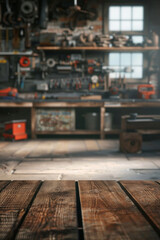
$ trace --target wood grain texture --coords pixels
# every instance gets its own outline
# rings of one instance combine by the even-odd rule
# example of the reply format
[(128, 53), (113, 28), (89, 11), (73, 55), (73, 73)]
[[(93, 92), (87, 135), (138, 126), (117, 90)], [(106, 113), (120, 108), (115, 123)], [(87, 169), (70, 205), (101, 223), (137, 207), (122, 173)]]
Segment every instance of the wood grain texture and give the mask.
[(7, 184), (8, 186), (9, 181), (0, 181), (0, 192)]
[(50, 46), (38, 46), (37, 49), (40, 50), (64, 50), (62, 51), (67, 50), (72, 50), (70, 51), (76, 50), (86, 50), (90, 51), (88, 50), (95, 51), (110, 51), (108, 52), (117, 51), (115, 52), (124, 51), (144, 51), (159, 50), (159, 47), (154, 46), (148, 47), (119, 47), (121, 48), (113, 47), (98, 47), (86, 46), (70, 47), (66, 47)]
[(97, 142), (98, 141), (92, 140), (85, 140), (85, 143), (87, 151), (96, 151), (100, 150), (99, 146)]
[(67, 107), (71, 108), (69, 107), (86, 107), (84, 108), (89, 107), (103, 107), (104, 103), (99, 101), (86, 101), (88, 100), (84, 101), (85, 100), (81, 101), (81, 99), (79, 102), (75, 102), (75, 100), (71, 101), (63, 101), (65, 102), (58, 101), (44, 102), (46, 101), (42, 102), (36, 102), (32, 105), (36, 108), (39, 107)]
[(23, 108), (30, 108), (34, 105), (33, 104), (32, 102), (11, 102), (7, 101), (9, 102), (0, 102), (0, 107), (13, 107), (20, 108), (18, 107)]
[(12, 235), (20, 222), (25, 213), (25, 212), (33, 197), (38, 187), (40, 182), (38, 181), (14, 181), (9, 184), (0, 194), (0, 239), (12, 239)]
[(9, 146), (9, 142), (8, 142), (2, 141), (4, 142), (0, 142), (0, 152), (3, 151), (4, 148), (7, 147), (8, 144)]
[(121, 181), (121, 183), (129, 193), (132, 197), (142, 209), (146, 214), (148, 217), (156, 227), (158, 229), (159, 235), (160, 233), (160, 185), (152, 181)]
[(4, 151), (0, 151), (0, 161), (1, 163), (4, 158), (5, 158), (6, 161), (6, 157), (8, 159), (12, 157), (16, 151), (22, 147), (23, 147), (24, 142), (20, 141), (16, 141), (11, 143), (10, 143), (2, 150)]
[(99, 239), (104, 240), (108, 239), (117, 240), (123, 239), (142, 240), (159, 239), (159, 238), (147, 221), (138, 210), (130, 199), (126, 195), (117, 183), (113, 181), (80, 181), (79, 184), (82, 213), (83, 224), (85, 240), (95, 240)]
[(36, 197), (20, 229), (16, 239), (38, 239), (36, 240), (45, 239), (78, 239), (77, 230), (76, 204), (75, 185), (75, 181), (45, 181), (42, 186)]
[(13, 156), (19, 159), (20, 157), (20, 159), (22, 158), (26, 158), (31, 152), (32, 151), (37, 148), (38, 144), (39, 146), (39, 141), (32, 141), (30, 140), (28, 141), (22, 145), (23, 146), (15, 150), (15, 154), (14, 152)]
[(121, 102), (115, 101), (116, 102), (107, 101), (109, 102), (105, 101), (104, 104), (104, 106), (107, 108), (134, 108), (149, 107), (159, 107), (160, 105), (160, 101), (158, 100), (154, 100), (156, 101), (145, 101), (135, 102), (137, 101), (133, 102), (130, 101), (126, 102)]
[(53, 141), (37, 141), (37, 143), (36, 147), (32, 149), (33, 150), (29, 153), (29, 157), (37, 158), (41, 157), (40, 158), (46, 157), (46, 158), (50, 156), (54, 148), (54, 146)]

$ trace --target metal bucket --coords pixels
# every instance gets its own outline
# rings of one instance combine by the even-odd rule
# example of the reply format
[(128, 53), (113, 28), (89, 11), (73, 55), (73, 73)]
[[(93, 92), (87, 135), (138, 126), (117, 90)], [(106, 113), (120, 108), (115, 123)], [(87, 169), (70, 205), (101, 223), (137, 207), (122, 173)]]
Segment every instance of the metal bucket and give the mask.
[(104, 129), (105, 131), (113, 129), (112, 128), (112, 114), (111, 113), (107, 113), (106, 111), (105, 115), (105, 119), (104, 123), (105, 121), (104, 125)]
[(96, 130), (100, 130), (100, 117), (98, 113), (94, 112), (92, 113), (88, 113), (84, 115), (85, 117), (85, 129), (88, 130), (94, 130), (92, 131)]

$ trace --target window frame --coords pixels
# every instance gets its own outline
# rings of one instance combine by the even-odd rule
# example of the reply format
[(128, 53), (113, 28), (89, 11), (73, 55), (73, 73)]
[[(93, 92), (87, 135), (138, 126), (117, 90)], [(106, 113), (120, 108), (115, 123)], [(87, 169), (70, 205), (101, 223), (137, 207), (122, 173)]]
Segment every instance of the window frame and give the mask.
[[(114, 5), (110, 6), (109, 5), (108, 12), (108, 17), (109, 15), (108, 21), (110, 26), (110, 22), (112, 21), (113, 22), (119, 22), (120, 26), (119, 24), (120, 28), (122, 28), (122, 22), (125, 21), (127, 22), (127, 21), (131, 23), (131, 29), (133, 25), (132, 26), (133, 22), (138, 21), (142, 22), (143, 24), (143, 29), (141, 30), (111, 30), (109, 29), (110, 34), (111, 33), (120, 32), (130, 33), (129, 34), (134, 32), (138, 32), (138, 33), (142, 34), (144, 30), (144, 23), (145, 25), (144, 17), (145, 19), (144, 12), (144, 6), (140, 5), (142, 6), (138, 5), (140, 6), (134, 5), (127, 5), (125, 6), (123, 5), (112, 6)], [(137, 20), (135, 19), (134, 21), (133, 17), (133, 13), (132, 11), (131, 14), (131, 19), (129, 20), (125, 19), (125, 20), (122, 19), (122, 8), (125, 7), (130, 7), (133, 12), (133, 9), (135, 7), (142, 7), (143, 9), (143, 19), (139, 20), (137, 18)], [(112, 7), (118, 7), (120, 10), (120, 19), (110, 19), (110, 8)], [(108, 29), (109, 27), (108, 25)]]
[[(143, 37), (148, 35), (149, 29), (149, 21), (148, 23), (149, 17), (148, 19), (149, 13), (148, 14), (149, 9), (148, 5), (149, 7), (148, 1), (140, 0), (138, 2), (134, 0), (130, 0), (130, 2), (123, 0), (108, 0), (104, 2), (102, 11), (103, 21), (103, 34), (107, 34), (111, 35), (116, 34), (123, 34), (129, 36), (141, 36)], [(109, 31), (109, 7), (112, 6), (143, 6), (144, 8), (144, 27), (143, 31)], [(130, 83), (129, 79), (133, 82), (138, 83), (143, 82), (144, 78), (145, 80), (144, 72), (144, 68), (148, 65), (146, 61), (146, 55), (144, 52), (138, 51), (138, 52), (143, 54), (143, 63), (142, 68), (143, 66), (143, 70), (142, 74), (143, 74), (142, 78), (127, 78), (127, 82)], [(108, 66), (109, 64), (109, 54), (105, 55), (105, 61)], [(117, 53), (121, 53), (120, 49), (118, 48), (116, 49), (118, 50), (113, 52)], [(112, 51), (113, 50), (109, 51), (112, 52)]]
[[(142, 1), (138, 2), (138, 3), (134, 1), (129, 2), (123, 1), (106, 1), (108, 2), (104, 3), (103, 10), (103, 17), (104, 21), (103, 26), (103, 33), (106, 34), (111, 34), (109, 35), (116, 34), (133, 35), (137, 35), (141, 36), (148, 35), (148, 9), (147, 4)], [(111, 7), (112, 6), (118, 6), (122, 7), (129, 6), (133, 7), (133, 6), (137, 7), (142, 6), (144, 7), (144, 27), (143, 31), (109, 31), (109, 7)]]
[[(142, 78), (141, 77), (139, 78), (135, 78), (131, 76), (132, 77), (124, 77), (128, 80), (130, 79), (134, 80), (133, 79), (138, 81), (142, 79), (144, 78), (144, 70), (143, 72), (144, 66), (144, 56), (143, 52), (128, 52), (130, 51), (125, 52), (121, 52), (117, 51), (118, 52), (110, 52), (108, 55), (108, 65), (109, 67), (113, 67), (114, 69), (114, 66), (110, 65), (109, 62), (109, 55), (111, 54), (115, 54), (115, 53), (120, 55), (121, 56), (121, 54), (125, 54), (126, 53), (131, 54), (131, 55), (135, 53), (140, 54), (138, 53), (142, 54), (142, 56), (143, 60), (142, 65), (138, 65), (136, 66), (135, 64), (135, 66), (131, 64), (131, 67), (130, 65), (131, 69), (133, 67), (142, 67)], [(112, 77), (110, 76), (111, 79), (118, 79), (119, 77), (117, 73), (117, 77)], [(119, 67), (121, 68), (122, 67), (121, 62), (121, 61), (120, 59), (120, 63)], [(124, 73), (119, 73), (122, 75), (125, 73), (123, 72)], [(131, 62), (132, 64), (132, 56), (131, 58)], [(121, 59), (121, 57), (119, 58)]]

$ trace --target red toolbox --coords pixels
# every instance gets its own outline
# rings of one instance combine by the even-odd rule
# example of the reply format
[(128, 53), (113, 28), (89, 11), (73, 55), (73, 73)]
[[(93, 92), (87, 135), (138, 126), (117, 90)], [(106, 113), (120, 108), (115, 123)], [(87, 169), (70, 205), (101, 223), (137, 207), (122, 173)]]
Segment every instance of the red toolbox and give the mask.
[(3, 137), (6, 139), (18, 140), (27, 139), (26, 128), (26, 120), (12, 120), (14, 121), (5, 122), (5, 132), (3, 133)]

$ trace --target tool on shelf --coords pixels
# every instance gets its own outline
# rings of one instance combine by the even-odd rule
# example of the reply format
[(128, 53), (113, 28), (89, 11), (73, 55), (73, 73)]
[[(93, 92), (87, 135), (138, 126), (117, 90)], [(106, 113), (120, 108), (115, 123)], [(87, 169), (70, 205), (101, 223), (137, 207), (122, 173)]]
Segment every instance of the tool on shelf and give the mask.
[(140, 84), (142, 85), (138, 85), (138, 98), (145, 99), (155, 99), (156, 97), (156, 93), (154, 85), (150, 84)]
[(22, 140), (27, 139), (26, 128), (26, 120), (12, 120), (14, 121), (5, 122), (5, 129), (3, 135), (3, 136), (7, 141), (7, 139), (16, 140)]
[(15, 88), (7, 87), (9, 88), (7, 88), (0, 90), (0, 97), (6, 97), (10, 96), (13, 97), (17, 97), (18, 95), (18, 90)]

